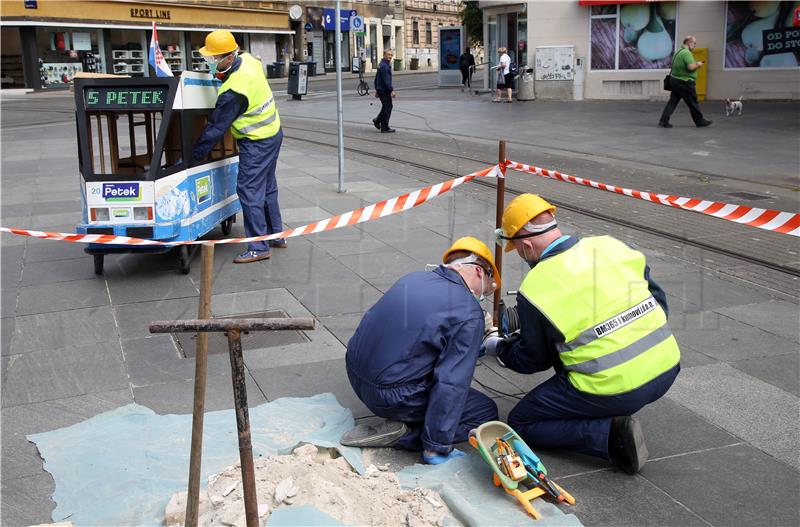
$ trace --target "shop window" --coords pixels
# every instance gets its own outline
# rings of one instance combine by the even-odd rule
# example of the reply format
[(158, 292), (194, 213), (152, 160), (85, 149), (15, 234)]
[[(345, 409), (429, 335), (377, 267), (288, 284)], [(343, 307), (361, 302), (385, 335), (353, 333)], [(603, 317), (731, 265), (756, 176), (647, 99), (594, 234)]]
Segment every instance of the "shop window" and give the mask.
[(432, 45), (432, 27), (431, 22), (427, 21), (425, 25), (425, 32), (426, 44), (430, 45), (431, 43)]
[(800, 64), (800, 27), (793, 27), (793, 17), (800, 16), (796, 10), (800, 10), (800, 5), (790, 1), (760, 3), (756, 2), (726, 2), (726, 35), (724, 51), (724, 68), (798, 68)]
[(415, 19), (412, 23), (412, 39), (413, 45), (419, 45), (419, 22)]
[(591, 54), (590, 65), (592, 70), (625, 70), (668, 69), (671, 64), (671, 59), (676, 47), (675, 43), (677, 12), (677, 2), (652, 2), (644, 3), (591, 6), (590, 17), (590, 44)]

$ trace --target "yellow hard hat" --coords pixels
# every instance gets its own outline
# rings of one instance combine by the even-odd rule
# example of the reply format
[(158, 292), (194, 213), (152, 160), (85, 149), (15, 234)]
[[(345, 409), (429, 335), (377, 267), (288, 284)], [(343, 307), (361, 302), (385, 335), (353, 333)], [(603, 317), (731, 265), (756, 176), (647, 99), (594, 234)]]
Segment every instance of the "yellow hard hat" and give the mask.
[(215, 30), (207, 35), (205, 41), (205, 46), (199, 49), (199, 51), (202, 55), (207, 56), (224, 55), (232, 52), (238, 48), (238, 45), (232, 33), (227, 30)]
[(549, 212), (554, 215), (557, 208), (538, 195), (526, 193), (518, 196), (511, 201), (503, 212), (502, 219), (502, 236), (506, 239), (505, 252), (511, 252), (514, 248), (513, 242), (507, 239), (515, 235), (532, 219), (545, 212)]
[(447, 250), (442, 257), (442, 263), (446, 263), (449, 256), (454, 252), (463, 251), (471, 253), (481, 258), (491, 265), (493, 273), (493, 280), (498, 290), (501, 286), (501, 280), (500, 273), (495, 264), (493, 255), (487, 246), (481, 241), (473, 237), (468, 236), (457, 239)]

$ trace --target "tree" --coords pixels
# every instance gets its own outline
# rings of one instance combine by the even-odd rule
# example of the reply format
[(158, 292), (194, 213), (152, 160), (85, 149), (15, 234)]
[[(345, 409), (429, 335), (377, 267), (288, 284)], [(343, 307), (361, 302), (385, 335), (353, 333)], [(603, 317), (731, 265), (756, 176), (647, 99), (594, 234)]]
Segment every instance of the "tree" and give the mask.
[(462, 9), (459, 14), (461, 19), (462, 25), (464, 26), (467, 40), (471, 45), (483, 45), (483, 14), (479, 6), (479, 1), (464, 1)]

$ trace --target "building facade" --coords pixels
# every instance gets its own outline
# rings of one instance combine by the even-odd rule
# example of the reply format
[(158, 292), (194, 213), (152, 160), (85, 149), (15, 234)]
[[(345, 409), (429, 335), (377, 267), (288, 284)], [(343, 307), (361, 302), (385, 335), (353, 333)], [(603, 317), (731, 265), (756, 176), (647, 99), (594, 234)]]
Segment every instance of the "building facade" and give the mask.
[(40, 0), (33, 2), (2, 0), (0, 47), (3, 87), (43, 89), (67, 87), (76, 72), (114, 73), (135, 76), (150, 76), (155, 74), (148, 64), (148, 52), (153, 20), (157, 23), (158, 40), (168, 64), (175, 73), (184, 70), (207, 71), (207, 66), (197, 50), (204, 45), (205, 34), (215, 29), (224, 28), (232, 31), (241, 47), (268, 64), (276, 60), (291, 42), (286, 1), (205, 1), (201, 0), (143, 1), (76, 1)]
[[(707, 58), (703, 79), (698, 81), (698, 91), (704, 90), (706, 98), (800, 99), (800, 31), (792, 27), (792, 18), (800, 2), (648, 1), (609, 1), (581, 0), (566, 2), (480, 2), (484, 17), (484, 39), (487, 60), (492, 66), (498, 62), (497, 47), (506, 46), (514, 62), (537, 67), (535, 86), (537, 97), (563, 99), (579, 98), (598, 99), (646, 99), (666, 96), (661, 84), (671, 65), (671, 57), (686, 35), (694, 35)], [(572, 64), (562, 64), (564, 75), (552, 72), (552, 64), (570, 55)], [(488, 89), (494, 86), (494, 76), (486, 72), (483, 85)], [(557, 58), (553, 48), (564, 55)], [(551, 71), (547, 76), (540, 71)]]
[(408, 69), (439, 70), (439, 39), (438, 28), (443, 27), (460, 25), (459, 12), (461, 8), (461, 0), (441, 0), (437, 1), (423, 0), (405, 0), (404, 5), (405, 33), (405, 65)]

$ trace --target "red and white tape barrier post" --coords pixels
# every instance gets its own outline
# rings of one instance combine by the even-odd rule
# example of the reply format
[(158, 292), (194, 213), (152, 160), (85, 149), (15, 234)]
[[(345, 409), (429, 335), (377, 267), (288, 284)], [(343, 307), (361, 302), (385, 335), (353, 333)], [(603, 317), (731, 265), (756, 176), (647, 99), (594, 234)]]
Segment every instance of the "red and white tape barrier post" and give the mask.
[(655, 194), (601, 183), (591, 180), (564, 174), (560, 172), (513, 161), (506, 161), (506, 166), (511, 169), (553, 179), (591, 187), (651, 202), (699, 213), (774, 232), (800, 237), (800, 214), (706, 200), (662, 194)]

